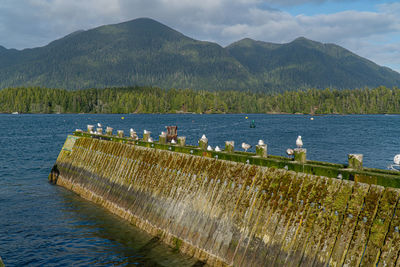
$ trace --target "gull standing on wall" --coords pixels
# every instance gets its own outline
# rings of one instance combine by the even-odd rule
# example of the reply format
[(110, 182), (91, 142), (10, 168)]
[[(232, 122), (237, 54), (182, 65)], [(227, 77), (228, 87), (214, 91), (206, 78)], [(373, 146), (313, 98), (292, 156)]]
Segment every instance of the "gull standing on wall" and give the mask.
[(242, 147), (245, 151), (246, 153), (248, 149), (251, 148), (251, 145), (247, 144), (243, 142), (242, 145)]
[(303, 142), (300, 135), (299, 137), (298, 135), (297, 141), (296, 139), (296, 144), (298, 148), (302, 148), (303, 144)]

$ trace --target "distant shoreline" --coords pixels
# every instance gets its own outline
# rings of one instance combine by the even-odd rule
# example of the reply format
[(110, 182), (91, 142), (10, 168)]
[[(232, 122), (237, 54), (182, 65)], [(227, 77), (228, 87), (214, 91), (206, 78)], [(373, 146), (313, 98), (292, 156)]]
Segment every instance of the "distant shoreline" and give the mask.
[(333, 113), (319, 114), (297, 113), (276, 112), (258, 113), (203, 113), (185, 112), (153, 113), (20, 113), (16, 114), (5, 112), (0, 112), (1, 115), (16, 115), (14, 116), (23, 115), (64, 115), (68, 114), (75, 115), (98, 115), (102, 114), (113, 115), (168, 115), (172, 114), (177, 115), (252, 115), (250, 114), (259, 115), (301, 115), (313, 117), (318, 117), (330, 115), (342, 116), (355, 115), (400, 115), (400, 111), (399, 113), (349, 113), (343, 114)]
[(80, 113), (97, 114), (292, 114), (316, 116), (320, 115), (377, 114), (400, 114), (400, 88), (391, 89), (384, 87), (369, 89), (340, 90), (330, 89), (321, 90), (315, 89), (309, 89), (305, 91), (289, 91), (279, 94), (256, 93), (236, 91), (202, 91), (174, 89), (168, 90), (151, 87), (132, 87), (127, 88), (93, 89), (88, 90), (72, 91), (44, 88), (12, 88), (0, 90), (0, 112), (7, 113), (55, 114), (59, 113), (74, 114)]

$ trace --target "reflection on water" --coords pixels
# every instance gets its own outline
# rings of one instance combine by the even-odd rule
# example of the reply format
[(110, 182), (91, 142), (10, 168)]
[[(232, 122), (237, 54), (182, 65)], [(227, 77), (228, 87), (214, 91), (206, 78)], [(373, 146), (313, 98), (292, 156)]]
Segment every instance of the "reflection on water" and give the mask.
[[(148, 266), (191, 266), (195, 264), (196, 260), (181, 254), (173, 249), (160, 242), (158, 238), (153, 237), (100, 207), (90, 202), (83, 200), (78, 196), (61, 188), (61, 194), (64, 200), (65, 212), (78, 223), (71, 227), (84, 231), (82, 238), (95, 241), (99, 237), (101, 241), (97, 249), (104, 251), (104, 256), (86, 262), (90, 265), (129, 265), (138, 264)], [(109, 254), (117, 256), (110, 258)]]
[[(144, 129), (152, 131), (152, 136), (157, 137), (160, 132), (165, 130), (164, 125), (178, 125), (178, 134), (186, 136), (188, 144), (195, 145), (202, 134), (206, 134), (212, 147), (218, 146), (223, 147), (226, 140), (235, 140), (237, 150), (242, 141), (255, 145), (262, 138), (268, 146), (268, 154), (284, 155), (287, 148), (294, 147), (297, 136), (302, 135), (308, 159), (342, 163), (346, 162), (348, 153), (364, 153), (364, 166), (384, 168), (391, 163), (394, 155), (399, 153), (400, 115), (388, 116), (379, 115), (361, 116), (318, 116), (311, 121), (310, 116), (296, 115), (246, 115), (219, 115), (170, 114), (166, 115), (124, 115), (125, 119), (121, 121), (121, 115), (68, 114), (52, 115), (2, 115), (0, 117), (0, 232), (0, 255), (7, 266), (78, 266), (101, 265), (190, 266), (195, 264), (195, 260), (179, 254), (138, 229), (131, 226), (118, 217), (62, 188), (50, 185), (47, 181), (47, 177), (68, 134), (77, 128), (85, 128), (87, 124), (101, 123), (128, 132), (132, 126), (141, 137)], [(254, 119), (257, 127), (249, 129), (249, 122)]]

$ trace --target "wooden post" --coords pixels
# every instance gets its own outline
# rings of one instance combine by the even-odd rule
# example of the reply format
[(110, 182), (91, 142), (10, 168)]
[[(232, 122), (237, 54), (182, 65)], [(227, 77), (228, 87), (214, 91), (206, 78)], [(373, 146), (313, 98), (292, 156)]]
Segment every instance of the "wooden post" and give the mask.
[(183, 146), (185, 146), (186, 141), (186, 137), (184, 136), (179, 136), (178, 139), (178, 145)]
[(262, 157), (267, 157), (267, 145), (265, 144), (263, 145), (256, 145), (256, 155)]
[(361, 170), (363, 167), (363, 154), (348, 154), (348, 168), (354, 169), (357, 170)]
[(150, 137), (151, 133), (150, 131), (144, 130), (143, 137), (143, 141), (149, 142), (148, 141)]
[(159, 134), (159, 143), (162, 144), (166, 144), (167, 142), (167, 136), (165, 134), (161, 134), (160, 136)]
[(204, 134), (200, 140), (199, 138), (198, 144), (199, 142), (199, 146), (202, 150), (206, 151), (208, 146), (208, 140)]
[(87, 125), (87, 132), (92, 133), (94, 128), (94, 125)]
[(234, 141), (225, 141), (225, 151), (231, 153), (235, 152), (234, 151)]
[(108, 135), (112, 135), (113, 129), (113, 128), (107, 126), (106, 129), (106, 134)]
[(307, 150), (303, 148), (295, 148), (294, 151), (294, 160), (301, 163), (306, 163), (306, 156)]

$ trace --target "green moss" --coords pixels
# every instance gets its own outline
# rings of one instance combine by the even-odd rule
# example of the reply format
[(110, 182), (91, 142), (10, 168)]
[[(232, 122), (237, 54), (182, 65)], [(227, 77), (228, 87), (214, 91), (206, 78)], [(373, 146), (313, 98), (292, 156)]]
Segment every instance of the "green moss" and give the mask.
[(367, 183), (381, 185), (387, 187), (400, 188), (400, 177), (399, 173), (391, 171), (368, 168), (364, 168), (361, 170), (347, 169), (345, 165), (314, 161), (308, 161), (304, 164), (296, 162), (284, 157), (270, 155), (266, 158), (260, 157), (253, 153), (237, 151), (232, 153), (228, 152), (205, 151), (195, 146), (180, 146), (168, 144), (162, 144), (157, 142), (151, 143), (140, 140), (135, 141), (129, 138), (120, 138), (116, 136), (99, 135), (95, 135), (84, 132), (74, 132), (74, 136), (79, 137), (86, 137), (78, 139), (87, 139), (100, 138), (103, 140), (108, 140), (113, 142), (134, 145), (151, 148), (171, 151), (198, 156), (254, 165), (291, 170), (298, 172), (302, 172), (325, 177), (337, 178), (339, 174), (344, 179), (349, 179)]

